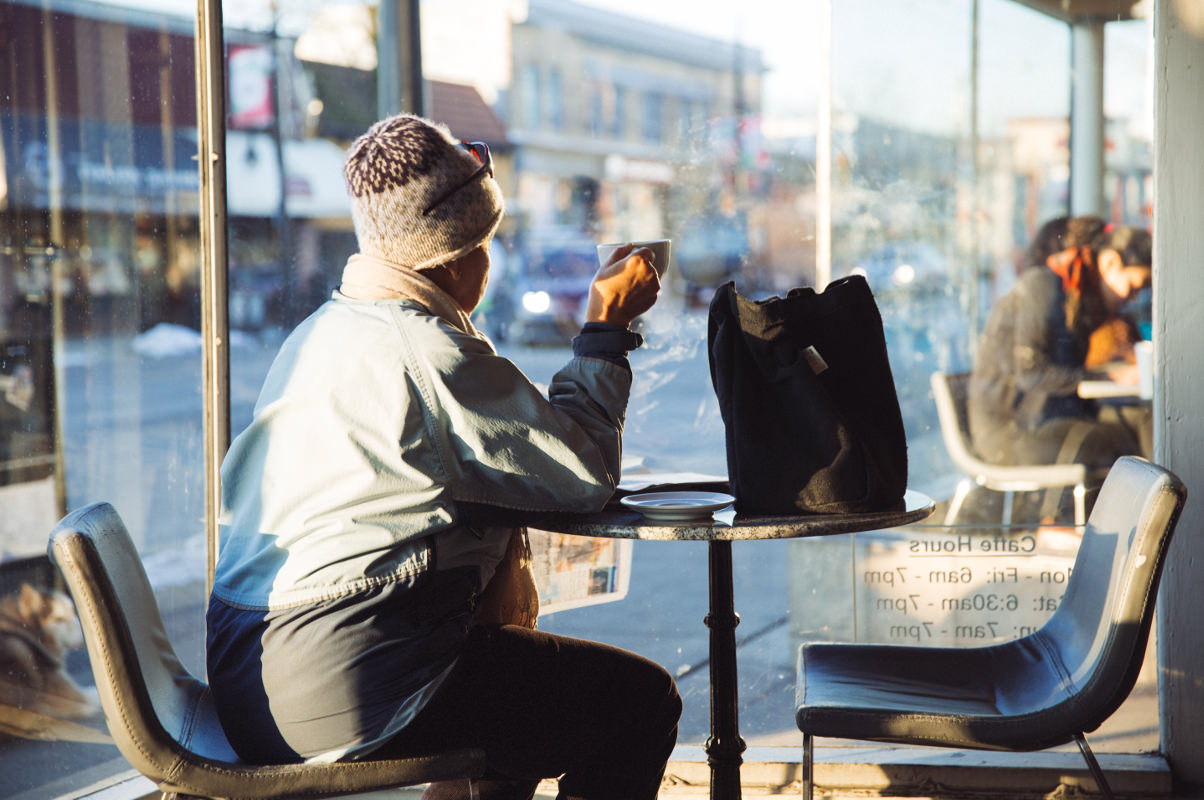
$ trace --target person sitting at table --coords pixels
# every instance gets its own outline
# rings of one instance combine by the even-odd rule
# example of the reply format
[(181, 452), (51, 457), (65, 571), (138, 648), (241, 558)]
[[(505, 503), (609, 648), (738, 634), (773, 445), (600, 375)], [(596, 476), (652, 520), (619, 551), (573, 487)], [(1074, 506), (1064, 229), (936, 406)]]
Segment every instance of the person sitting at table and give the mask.
[(1126, 302), (1151, 281), (1151, 237), (1143, 230), (1126, 226), (1105, 226), (1086, 245), (1067, 248), (1048, 257), (1047, 269), (1027, 269), (991, 312), (980, 338), (966, 398), (972, 442), (984, 460), (1003, 465), (1069, 463), (1084, 463), (1097, 474), (1107, 470), (1119, 456), (1129, 454), (1148, 455), (1147, 419), (1137, 419), (1078, 396), (1078, 385), (1083, 380), (1102, 377), (1137, 385), (1137, 367), (1128, 363), (1103, 365), (1094, 371), (1086, 365), (1093, 334), (1120, 319)]
[[(258, 764), (317, 759), (391, 758), (466, 746), (484, 749), (488, 768), (478, 787), (481, 798), (531, 798), (540, 779), (559, 777), (561, 798), (655, 798), (676, 737), (681, 703), (673, 678), (658, 664), (615, 647), (535, 631), (535, 589), (521, 561), (525, 534), (503, 512), (598, 511), (610, 498), (620, 474), (621, 435), (632, 376), (626, 354), (641, 343), (627, 325), (654, 304), (660, 287), (649, 250), (625, 246), (600, 268), (590, 288), (585, 326), (572, 342), (573, 356), (553, 378), (546, 397), (468, 321), (489, 279), (489, 245), (504, 210), (486, 146), (458, 141), (440, 123), (404, 114), (377, 123), (351, 146), (344, 169), (360, 251), (347, 261), (338, 290), (287, 338), (268, 372), (250, 424), (233, 442), (222, 465), (221, 545), (207, 616), (207, 671), (223, 728), (240, 758)], [(429, 796), (462, 794), (456, 784), (432, 784)]]
[[(1108, 224), (1103, 218), (1095, 215), (1076, 216), (1060, 216), (1047, 221), (1038, 231), (1025, 254), (1025, 262), (1027, 267), (1065, 272), (1079, 255), (1081, 249), (1089, 245), (1093, 239), (1103, 233)], [(1088, 369), (1099, 369), (1117, 365), (1123, 361), (1136, 365), (1134, 346), (1140, 337), (1135, 321), (1126, 313), (1107, 320), (1090, 334), (1085, 364)]]

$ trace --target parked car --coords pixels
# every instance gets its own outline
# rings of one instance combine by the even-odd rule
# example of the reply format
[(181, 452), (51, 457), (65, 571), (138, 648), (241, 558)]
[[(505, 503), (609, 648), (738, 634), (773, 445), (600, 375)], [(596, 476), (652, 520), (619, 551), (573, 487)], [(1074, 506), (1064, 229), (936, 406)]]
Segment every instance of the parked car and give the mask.
[(917, 292), (937, 291), (947, 286), (950, 280), (949, 265), (944, 255), (931, 243), (921, 240), (904, 240), (887, 242), (856, 260), (840, 274), (859, 274), (865, 276), (871, 287), (876, 293), (886, 293), (903, 290)]
[(496, 341), (524, 344), (567, 344), (584, 322), (585, 306), (590, 284), (598, 268), (595, 241), (583, 232), (549, 227), (530, 232), (522, 238), (514, 251), (506, 253), (502, 259), (491, 253), (492, 262), (487, 294), (473, 319)]
[(733, 279), (739, 275), (748, 257), (749, 245), (747, 229), (742, 217), (714, 215), (689, 221), (682, 225), (674, 238), (672, 259), (683, 278), (693, 287), (711, 288)]
[(232, 329), (254, 332), (264, 328), (281, 325), (281, 311), (284, 299), (284, 278), (282, 268), (274, 262), (244, 265), (240, 264), (232, 265), (229, 274), (229, 293), (228, 308), (229, 324)]

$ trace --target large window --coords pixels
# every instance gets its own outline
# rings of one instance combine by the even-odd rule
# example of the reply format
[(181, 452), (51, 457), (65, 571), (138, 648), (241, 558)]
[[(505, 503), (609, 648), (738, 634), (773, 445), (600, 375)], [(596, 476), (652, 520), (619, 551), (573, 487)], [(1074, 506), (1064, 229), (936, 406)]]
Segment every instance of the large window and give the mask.
[[(645, 318), (625, 436), (625, 471), (726, 473), (723, 430), (707, 367), (707, 305), (714, 287), (732, 279), (747, 296), (764, 297), (855, 272), (867, 274), (878, 298), (908, 436), (912, 487), (938, 500), (938, 512), (926, 527), (812, 541), (740, 543), (735, 546), (742, 734), (752, 745), (797, 745), (792, 709), (797, 645), (811, 638), (975, 644), (1022, 635), (1055, 609), (1077, 542), (1065, 501), (1045, 520), (1001, 526), (997, 496), (974, 492), (962, 517), (946, 527), (943, 513), (961, 477), (945, 450), (929, 385), (930, 373), (968, 371), (986, 314), (1018, 277), (1019, 257), (1043, 221), (1069, 211), (1072, 29), (1013, 0), (832, 0), (830, 30), (821, 29), (821, 4), (529, 0), (522, 4), (426, 0), (421, 4), (426, 115), (447, 123), (458, 137), (489, 143), (508, 208), (495, 245), (494, 278), (476, 321), (535, 382), (545, 383), (568, 356), (597, 242), (671, 237), (674, 253), (661, 302)], [(176, 646), (189, 666), (202, 673), (206, 561), (194, 7), (154, 13), (121, 2), (17, 2), (0, 7), (0, 595), (55, 589), (44, 555), (47, 533), (64, 510), (101, 500), (113, 503), (136, 538)], [(342, 153), (377, 117), (376, 5), (287, 1), (226, 8), (230, 399), (234, 433), (246, 424), (266, 369), (286, 332), (328, 297), (356, 244), (341, 176)], [(619, 590), (544, 616), (541, 628), (621, 645), (656, 660), (676, 675), (686, 703), (680, 742), (699, 745), (709, 735), (705, 545), (639, 542), (617, 562)], [(82, 695), (78, 715), (14, 706), (0, 693), (0, 796), (54, 797), (128, 771)], [(1149, 29), (1136, 21), (1107, 24), (1105, 213), (1114, 223), (1150, 224)], [(1153, 678), (1147, 676), (1096, 749), (1138, 753), (1158, 747)], [(86, 690), (91, 678), (83, 651), (67, 649), (63, 670)], [(1003, 542), (994, 561), (958, 557), (983, 542)], [(552, 296), (543, 310), (529, 296)]]
[[(87, 693), (56, 687), (55, 671), (90, 684), (83, 652), (36, 622), (55, 588), (43, 556), (50, 527), (65, 508), (97, 500), (112, 502), (124, 517), (159, 589), (169, 627), (179, 636), (180, 654), (193, 668), (203, 665), (198, 623), (204, 600), (204, 514), (200, 380), (197, 194), (193, 20), (92, 6), (91, 13), (63, 13), (42, 4), (9, 3), (0, 9), (0, 96), (0, 309), (1, 441), (4, 538), (0, 548), (0, 592), (5, 598), (0, 715), (5, 737), (0, 749), (4, 794), (51, 793), (128, 769), (111, 746)], [(42, 641), (50, 656), (63, 655), (62, 667), (22, 660), (18, 626)]]

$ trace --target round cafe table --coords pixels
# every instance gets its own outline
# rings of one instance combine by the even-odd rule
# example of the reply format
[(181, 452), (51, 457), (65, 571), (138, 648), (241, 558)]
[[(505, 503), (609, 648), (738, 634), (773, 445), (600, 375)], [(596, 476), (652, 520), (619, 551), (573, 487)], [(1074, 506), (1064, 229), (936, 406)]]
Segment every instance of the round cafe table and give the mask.
[[(708, 543), (709, 583), (709, 611), (704, 621), (709, 629), (711, 732), (705, 746), (711, 771), (711, 797), (720, 800), (736, 800), (741, 797), (740, 769), (745, 744), (738, 731), (738, 696), (735, 630), (739, 620), (734, 608), (731, 545), (732, 541), (803, 538), (891, 528), (923, 520), (933, 512), (934, 502), (922, 493), (907, 491), (903, 509), (868, 513), (783, 516), (744, 516), (735, 514), (730, 506), (704, 518), (679, 521), (654, 520), (613, 500), (598, 514), (557, 514), (538, 517), (527, 524), (534, 529), (580, 536), (665, 541), (704, 541)], [(659, 486), (656, 491), (670, 491), (673, 486)]]

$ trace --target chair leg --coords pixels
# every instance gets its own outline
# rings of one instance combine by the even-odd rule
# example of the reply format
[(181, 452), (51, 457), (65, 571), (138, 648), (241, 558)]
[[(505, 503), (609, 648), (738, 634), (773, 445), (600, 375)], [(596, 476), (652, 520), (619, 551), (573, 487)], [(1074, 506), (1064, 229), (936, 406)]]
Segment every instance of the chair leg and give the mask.
[(1086, 520), (1085, 503), (1086, 487), (1084, 483), (1080, 482), (1074, 486), (1073, 491), (1075, 510), (1075, 524), (1080, 527), (1085, 525)]
[(1108, 783), (1083, 733), (1079, 732), (1075, 734), (1075, 739), (1087, 764), (1088, 768), (1100, 791), (1107, 800), (1114, 800), (1114, 796)]
[(813, 768), (814, 770), (813, 753), (813, 736), (809, 733), (804, 732), (803, 737), (802, 789), (802, 800), (813, 800), (814, 789)]
[(954, 496), (951, 501), (945, 517), (945, 525), (950, 525), (954, 524), (962, 506), (972, 487), (969, 479), (966, 478), (959, 482)]

